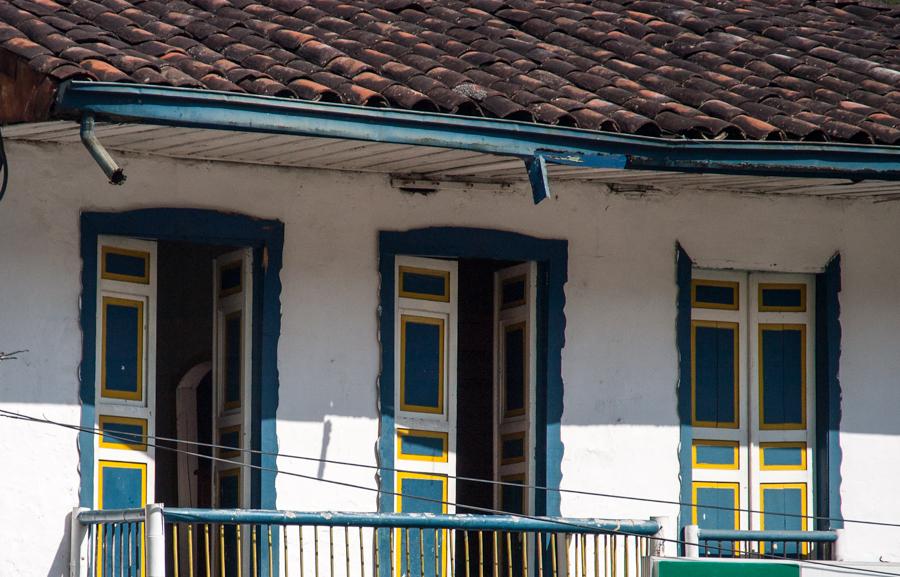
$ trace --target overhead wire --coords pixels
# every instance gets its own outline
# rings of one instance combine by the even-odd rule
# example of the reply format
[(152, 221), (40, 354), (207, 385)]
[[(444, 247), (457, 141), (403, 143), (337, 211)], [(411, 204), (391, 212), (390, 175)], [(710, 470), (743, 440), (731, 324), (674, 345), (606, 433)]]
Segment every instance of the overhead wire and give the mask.
[[(412, 471), (400, 468), (338, 460), (243, 448), (155, 435), (120, 434), (106, 432), (106, 435), (123, 440), (140, 438), (144, 440), (152, 439), (161, 441), (254, 454), (262, 456), (269, 456), (374, 470), (404, 473)], [(683, 501), (572, 489), (560, 488), (449, 474), (445, 477), (459, 481), (505, 486), (522, 487), (539, 491), (553, 492), (614, 499), (683, 506), (699, 508), (697, 504)], [(765, 512), (771, 516), (817, 520), (900, 528), (900, 523), (881, 521), (837, 518), (819, 515), (808, 515), (783, 512), (779, 513)], [(750, 508), (731, 507), (712, 505), (703, 505), (702, 509), (734, 511), (763, 515), (764, 511)], [(76, 426), (8, 411), (0, 409), (0, 413), (12, 414), (32, 420), (70, 427)], [(86, 432), (100, 432), (94, 429)]]
[(2, 131), (0, 131), (0, 172), (2, 172), (2, 177), (0, 177), (0, 202), (4, 197), (7, 189), (9, 173), (8, 164), (8, 160), (2, 135)]
[[(370, 492), (454, 507), (458, 507), (486, 514), (496, 514), (551, 523), (563, 527), (579, 529), (585, 532), (596, 532), (598, 528), (564, 519), (536, 516), (471, 505), (461, 505), (455, 502), (416, 495), (402, 494), (398, 492), (331, 479), (247, 463), (237, 462), (232, 459), (213, 456), (150, 442), (146, 445), (155, 448), (246, 468), (335, 485)], [(0, 409), (0, 417), (57, 426), (98, 436), (105, 434), (100, 429), (69, 424)], [(788, 559), (799, 564), (821, 566), (853, 572), (857, 574), (897, 577), (896, 573), (805, 559)], [(623, 529), (603, 529), (601, 532), (629, 537), (644, 538), (686, 546), (701, 546), (682, 539), (662, 537), (658, 535), (650, 536)], [(735, 556), (745, 555), (750, 559), (763, 559), (785, 561), (785, 557), (761, 553), (753, 554), (738, 549), (712, 545), (705, 543), (702, 547)], [(221, 446), (230, 449), (234, 447)]]

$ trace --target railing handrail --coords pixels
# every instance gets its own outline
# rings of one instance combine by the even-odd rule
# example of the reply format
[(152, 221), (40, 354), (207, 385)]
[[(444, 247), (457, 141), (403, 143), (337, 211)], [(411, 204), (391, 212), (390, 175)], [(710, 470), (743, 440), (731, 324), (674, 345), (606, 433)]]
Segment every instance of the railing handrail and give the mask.
[(712, 541), (760, 541), (771, 542), (775, 541), (782, 542), (809, 542), (828, 543), (837, 541), (837, 535), (836, 531), (820, 530), (805, 531), (801, 530), (738, 530), (704, 529), (700, 528), (699, 533), (699, 540)]
[(163, 508), (163, 516), (169, 522), (238, 524), (258, 524), (390, 528), (417, 528), (572, 533), (596, 534), (618, 532), (630, 535), (653, 536), (659, 532), (660, 524), (653, 520), (624, 520), (585, 518), (541, 517), (524, 517), (511, 515), (400, 513), (321, 512), (237, 509)]
[(78, 513), (78, 521), (84, 525), (100, 524), (105, 523), (144, 522), (146, 513), (144, 508), (133, 508), (131, 509), (91, 510), (83, 510)]

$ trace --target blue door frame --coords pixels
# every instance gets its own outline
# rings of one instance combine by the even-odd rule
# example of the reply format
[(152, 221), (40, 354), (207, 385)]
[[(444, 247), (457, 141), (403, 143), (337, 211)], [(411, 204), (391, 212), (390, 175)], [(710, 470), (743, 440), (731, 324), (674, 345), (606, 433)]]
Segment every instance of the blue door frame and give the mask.
[(80, 371), (81, 424), (85, 431), (79, 433), (80, 469), (81, 476), (80, 503), (82, 507), (93, 507), (94, 477), (94, 446), (92, 434), (86, 431), (94, 426), (97, 268), (98, 235), (111, 235), (169, 241), (181, 241), (224, 246), (252, 248), (254, 253), (253, 298), (253, 334), (252, 355), (254, 368), (252, 449), (259, 451), (253, 455), (254, 470), (252, 477), (251, 503), (253, 507), (274, 509), (276, 503), (275, 484), (277, 443), (276, 430), (276, 411), (278, 403), (277, 351), (281, 320), (280, 311), (280, 271), (282, 264), (284, 225), (279, 221), (199, 209), (158, 208), (112, 213), (86, 212), (81, 215), (81, 256), (83, 264), (80, 321), (83, 338), (82, 361)]
[[(380, 309), (379, 317), (381, 350), (380, 396), (381, 422), (378, 453), (381, 466), (380, 475), (379, 511), (386, 512), (394, 511), (394, 366), (394, 331), (395, 257), (399, 255), (463, 259), (470, 258), (512, 261), (535, 261), (537, 265), (537, 403), (536, 418), (537, 432), (536, 452), (537, 456), (535, 485), (556, 489), (560, 486), (563, 449), (560, 433), (560, 425), (563, 407), (563, 385), (561, 367), (561, 352), (564, 345), (565, 318), (564, 313), (564, 286), (567, 279), (567, 241), (542, 239), (511, 232), (471, 228), (435, 227), (400, 232), (382, 231), (379, 235)], [(560, 514), (559, 491), (535, 491), (535, 514), (556, 516)]]
[[(842, 451), (840, 446), (841, 388), (838, 376), (839, 372), (841, 335), (839, 294), (841, 290), (841, 258), (839, 252), (831, 258), (822, 272), (816, 275), (815, 336), (816, 379), (815, 384), (816, 438), (814, 454), (815, 530), (830, 530), (844, 528), (840, 496)], [(679, 528), (684, 528), (692, 517), (692, 451), (693, 428), (691, 424), (691, 391), (690, 386), (691, 364), (691, 287), (693, 260), (679, 243), (676, 247), (676, 271), (677, 297), (676, 336), (679, 364), (677, 393), (680, 428), (680, 493)]]

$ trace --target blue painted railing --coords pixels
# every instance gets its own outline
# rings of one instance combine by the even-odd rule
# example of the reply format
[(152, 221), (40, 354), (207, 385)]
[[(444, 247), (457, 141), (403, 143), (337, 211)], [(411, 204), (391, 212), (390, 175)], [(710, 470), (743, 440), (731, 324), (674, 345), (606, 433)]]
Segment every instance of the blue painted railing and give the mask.
[(151, 504), (145, 509), (106, 511), (78, 510), (73, 517), (73, 575), (113, 577), (197, 577), (540, 577), (643, 577), (644, 558), (651, 554), (651, 539), (662, 530), (655, 520), (622, 520), (494, 515), (403, 513), (311, 512), (264, 510), (166, 508)]
[[(833, 546), (837, 539), (837, 533), (833, 531), (769, 530), (736, 530), (698, 529), (696, 537), (698, 555), (705, 557), (756, 557), (761, 558), (774, 557), (804, 559), (831, 560), (833, 556)], [(686, 541), (693, 542), (693, 538), (689, 537), (686, 531)]]
[[(656, 520), (625, 520), (489, 515), (406, 513), (314, 512), (264, 510), (165, 508), (157, 504), (145, 508), (108, 511), (75, 510), (72, 522), (72, 576), (77, 577), (321, 577), (567, 577), (645, 577), (647, 556), (663, 554), (664, 545), (673, 539)], [(831, 531), (744, 531), (701, 529), (692, 525), (685, 530), (687, 556), (813, 559), (830, 559), (837, 534)]]
[(652, 520), (616, 520), (584, 518), (538, 517), (510, 515), (486, 515), (464, 514), (445, 515), (422, 513), (305, 512), (267, 510), (221, 509), (164, 508), (163, 515), (168, 522), (191, 523), (241, 524), (340, 527), (450, 529), (470, 531), (499, 531), (561, 533), (582, 533), (591, 534), (618, 533), (633, 536), (652, 536), (659, 532), (660, 524)]
[(699, 536), (701, 540), (740, 541), (785, 541), (819, 543), (834, 543), (837, 539), (837, 533), (833, 531), (767, 531), (700, 529)]

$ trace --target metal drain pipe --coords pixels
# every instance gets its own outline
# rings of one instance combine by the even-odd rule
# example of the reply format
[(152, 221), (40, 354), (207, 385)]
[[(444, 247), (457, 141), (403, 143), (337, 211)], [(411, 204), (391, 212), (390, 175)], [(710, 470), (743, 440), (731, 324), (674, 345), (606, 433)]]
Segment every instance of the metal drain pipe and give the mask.
[(84, 114), (81, 119), (80, 137), (82, 142), (97, 163), (106, 175), (110, 184), (117, 185), (123, 184), (126, 179), (123, 169), (118, 165), (109, 153), (100, 142), (94, 131), (94, 118), (92, 114)]

